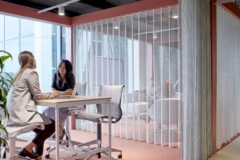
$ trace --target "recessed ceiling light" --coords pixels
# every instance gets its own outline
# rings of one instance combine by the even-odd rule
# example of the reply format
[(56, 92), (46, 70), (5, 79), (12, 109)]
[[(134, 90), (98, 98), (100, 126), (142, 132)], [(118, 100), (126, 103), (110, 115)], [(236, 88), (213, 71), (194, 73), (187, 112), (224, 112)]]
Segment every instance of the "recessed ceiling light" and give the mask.
[(119, 29), (119, 27), (118, 22), (115, 22), (114, 25), (114, 29)]
[(153, 37), (154, 39), (158, 38), (157, 35), (157, 33), (153, 33)]
[(172, 18), (177, 19), (178, 17), (177, 11), (173, 11), (173, 15)]

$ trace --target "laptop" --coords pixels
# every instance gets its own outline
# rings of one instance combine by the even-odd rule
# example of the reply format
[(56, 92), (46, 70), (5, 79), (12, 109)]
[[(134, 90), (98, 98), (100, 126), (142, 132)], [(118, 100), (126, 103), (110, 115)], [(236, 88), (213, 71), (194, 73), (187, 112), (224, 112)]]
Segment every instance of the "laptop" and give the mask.
[(75, 85), (73, 91), (71, 95), (60, 95), (57, 97), (55, 98), (74, 98), (76, 96), (77, 90), (79, 86), (79, 83), (75, 83)]

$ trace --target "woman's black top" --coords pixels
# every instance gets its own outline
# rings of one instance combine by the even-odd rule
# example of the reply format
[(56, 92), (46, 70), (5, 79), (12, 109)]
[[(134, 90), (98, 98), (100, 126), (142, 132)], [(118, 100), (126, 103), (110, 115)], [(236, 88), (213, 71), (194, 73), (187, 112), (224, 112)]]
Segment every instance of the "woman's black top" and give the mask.
[(57, 75), (56, 72), (53, 78), (52, 84), (52, 88), (53, 88), (59, 91), (66, 91), (68, 89), (74, 89), (75, 83), (75, 77), (73, 73), (68, 73), (70, 74), (66, 75), (66, 80), (64, 84), (63, 85), (64, 80), (60, 78), (59, 81), (59, 85), (57, 85)]

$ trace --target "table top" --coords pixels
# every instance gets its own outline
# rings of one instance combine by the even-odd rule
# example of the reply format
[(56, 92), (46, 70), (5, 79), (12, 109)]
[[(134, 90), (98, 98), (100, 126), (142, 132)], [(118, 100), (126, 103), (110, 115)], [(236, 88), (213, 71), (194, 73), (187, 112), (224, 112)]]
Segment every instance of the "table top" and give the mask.
[(97, 97), (89, 96), (76, 96), (73, 98), (60, 98), (50, 99), (38, 100), (36, 101), (36, 105), (45, 105), (51, 107), (53, 107), (58, 104), (71, 103), (78, 103), (80, 102), (88, 104), (87, 102), (91, 103), (93, 101), (110, 100), (112, 98), (110, 97), (105, 97), (95, 96)]

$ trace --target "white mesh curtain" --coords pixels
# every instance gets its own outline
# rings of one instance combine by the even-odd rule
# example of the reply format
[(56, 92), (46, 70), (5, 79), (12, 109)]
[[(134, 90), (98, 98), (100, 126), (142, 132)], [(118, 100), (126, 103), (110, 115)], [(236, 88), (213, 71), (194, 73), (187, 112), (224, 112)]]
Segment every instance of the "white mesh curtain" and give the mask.
[(211, 153), (211, 81), (211, 65), (210, 34), (210, 1), (206, 0), (180, 0), (181, 26), (181, 31), (182, 53), (182, 89), (183, 93), (182, 97), (183, 101), (183, 144), (183, 148), (182, 152), (183, 160), (207, 160)]
[[(172, 147), (179, 147), (181, 138), (180, 115), (182, 102), (180, 98), (181, 93), (180, 82), (180, 65), (179, 42), (179, 31), (178, 6), (168, 6), (170, 7), (157, 9), (153, 10), (95, 22), (78, 26), (75, 28), (76, 34), (75, 70), (77, 81), (87, 81), (87, 95), (97, 95), (98, 91), (98, 86), (102, 84), (111, 85), (118, 85), (123, 84), (125, 85), (122, 97), (122, 107), (123, 115), (121, 121), (113, 125), (112, 132), (112, 136), (118, 136), (121, 138), (130, 139)], [(76, 124), (77, 129), (92, 132), (96, 132), (96, 125), (88, 121), (77, 120)], [(87, 112), (95, 113), (95, 106), (87, 106)], [(107, 126), (103, 125), (103, 132), (107, 134)]]
[(217, 148), (219, 149), (223, 143), (229, 142), (233, 137), (240, 133), (240, 97), (239, 99), (240, 91), (240, 68), (240, 20), (235, 17), (221, 7), (221, 6), (217, 6), (217, 67), (217, 126)]

